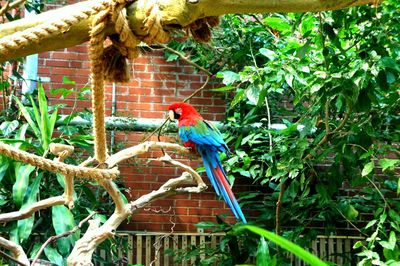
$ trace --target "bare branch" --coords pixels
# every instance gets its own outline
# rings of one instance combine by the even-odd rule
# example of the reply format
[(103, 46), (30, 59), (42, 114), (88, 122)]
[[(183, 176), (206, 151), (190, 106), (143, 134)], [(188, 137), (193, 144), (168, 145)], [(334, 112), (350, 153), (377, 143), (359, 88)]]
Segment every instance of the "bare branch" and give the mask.
[(19, 220), (24, 219), (29, 217), (34, 213), (42, 209), (45, 209), (52, 206), (58, 205), (62, 205), (66, 202), (63, 196), (56, 196), (50, 198), (39, 201), (35, 203), (34, 203), (25, 209), (13, 212), (0, 214), (0, 223), (3, 223), (15, 220)]
[(14, 257), (15, 261), (18, 261), (20, 265), (21, 264), (27, 266), (31, 265), (30, 264), (28, 259), (27, 256), (23, 250), (21, 246), (15, 243), (0, 236), (0, 246), (6, 249), (11, 251), (11, 252)]
[(192, 175), (193, 178), (195, 179), (198, 186), (204, 186), (207, 188), (206, 184), (203, 181), (200, 175), (194, 170), (190, 167), (178, 161), (174, 160), (167, 154), (164, 155), (164, 156), (158, 159), (158, 160), (178, 167), (182, 169)]
[(163, 149), (177, 152), (181, 154), (190, 154), (190, 150), (178, 144), (171, 143), (165, 142), (161, 142), (147, 141), (134, 146), (123, 150), (109, 157), (105, 162), (108, 166), (110, 168), (125, 160), (156, 149)]
[(158, 199), (173, 195), (180, 193), (199, 192), (204, 191), (207, 187), (196, 188), (197, 190), (193, 189), (193, 187), (183, 188), (185, 187), (178, 187), (182, 185), (193, 184), (195, 183), (195, 181), (191, 174), (185, 171), (180, 177), (174, 178), (169, 180), (157, 190), (153, 191), (148, 194), (142, 196), (136, 200), (131, 202), (129, 205), (132, 213), (141, 208)]
[(19, 6), (25, 3), (25, 0), (17, 0), (15, 1), (10, 3), (8, 0), (5, 5), (0, 9), (0, 16), (3, 16), (6, 12)]
[(189, 184), (193, 184), (196, 182), (190, 173), (184, 172), (180, 177), (171, 179), (169, 180), (157, 190), (142, 196), (138, 199), (124, 206), (124, 210), (121, 212), (116, 212), (101, 226), (99, 226), (99, 220), (94, 220), (90, 221), (90, 226), (82, 238), (77, 241), (72, 252), (68, 258), (68, 265), (90, 265), (93, 252), (99, 244), (109, 237), (114, 235), (117, 228), (127, 217), (135, 212), (139, 209), (158, 199), (181, 193), (198, 192), (204, 191), (205, 187), (189, 188), (179, 187)]
[(116, 186), (115, 183), (110, 180), (101, 180), (103, 181), (99, 181), (99, 184), (105, 188), (105, 189), (109, 194), (113, 200), (115, 205), (115, 212), (119, 213), (123, 213), (124, 211), (124, 203), (120, 192)]

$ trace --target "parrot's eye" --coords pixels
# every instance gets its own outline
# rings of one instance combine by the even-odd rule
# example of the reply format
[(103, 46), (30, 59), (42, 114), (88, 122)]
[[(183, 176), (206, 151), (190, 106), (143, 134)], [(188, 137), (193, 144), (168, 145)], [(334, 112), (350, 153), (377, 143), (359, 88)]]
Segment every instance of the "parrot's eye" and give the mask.
[(174, 113), (180, 116), (181, 114), (182, 116), (182, 108), (176, 108), (174, 111)]

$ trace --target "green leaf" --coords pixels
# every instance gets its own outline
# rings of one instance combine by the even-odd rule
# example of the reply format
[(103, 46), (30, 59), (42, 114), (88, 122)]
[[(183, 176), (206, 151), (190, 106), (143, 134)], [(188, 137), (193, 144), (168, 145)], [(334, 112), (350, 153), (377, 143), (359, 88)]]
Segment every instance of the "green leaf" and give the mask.
[(47, 102), (43, 86), (39, 86), (38, 90), (38, 94), (39, 108), (41, 117), (39, 125), (41, 130), (42, 136), (41, 140), (43, 149), (46, 150), (48, 149), (51, 139), (51, 133), (52, 129), (50, 129), (50, 122), (48, 113), (48, 109)]
[(276, 57), (277, 56), (275, 52), (269, 49), (265, 48), (260, 48), (259, 51), (262, 55), (266, 57), (270, 60), (273, 61)]
[(271, 264), (271, 259), (269, 251), (268, 245), (264, 237), (260, 237), (260, 240), (258, 246), (256, 258), (256, 266), (272, 265)]
[(394, 250), (394, 249), (396, 245), (396, 236), (394, 231), (391, 231), (390, 233), (389, 240), (387, 241), (379, 241), (379, 244), (383, 247), (390, 250)]
[(239, 102), (243, 100), (245, 96), (245, 90), (241, 89), (239, 89), (236, 94), (234, 98), (231, 102), (231, 107), (232, 107), (236, 106)]
[(14, 97), (14, 99), (16, 102), (19, 108), (19, 109), (24, 117), (27, 121), (30, 127), (31, 127), (35, 134), (37, 138), (40, 138), (41, 134), (39, 129), (33, 120), (28, 110), (27, 109), (20, 101), (17, 97)]
[(236, 88), (230, 85), (226, 86), (225, 86), (217, 88), (211, 89), (211, 91), (219, 92), (223, 92), (228, 91), (235, 89)]
[(366, 229), (373, 226), (377, 221), (378, 220), (372, 220), (370, 221), (369, 221), (367, 225), (365, 226), (365, 230)]
[[(71, 212), (68, 208), (63, 205), (59, 205), (57, 206), (53, 206), (52, 209), (52, 219), (53, 227), (57, 235), (68, 231), (73, 229), (74, 228), (76, 224), (73, 216)], [(74, 244), (74, 241), (71, 235), (67, 237), (61, 238), (57, 240), (58, 244), (59, 252), (60, 250), (61, 254), (67, 255), (69, 253), (71, 244)]]
[(359, 240), (360, 241), (358, 241), (353, 245), (353, 249), (356, 249), (363, 246), (363, 242)]
[(372, 161), (364, 165), (364, 167), (361, 173), (362, 176), (366, 176), (372, 172), (374, 168), (374, 164)]
[(400, 165), (400, 160), (398, 159), (391, 159), (383, 158), (385, 159), (381, 159), (380, 158), (379, 163), (382, 168), (382, 171), (384, 171), (388, 169), (393, 170), (394, 170), (395, 166)]
[[(36, 177), (31, 185), (26, 192), (24, 200), (24, 204), (22, 206), (20, 210), (23, 210), (27, 208), (34, 203), (37, 202), (37, 196), (39, 193), (40, 183), (43, 175), (43, 171), (36, 176)], [(21, 220), (18, 221), (18, 231), (19, 237), (21, 241), (28, 239), (32, 231), (33, 226), (34, 222), (34, 215), (31, 216), (31, 217)]]
[(252, 105), (257, 105), (259, 101), (259, 98), (261, 90), (258, 86), (254, 85), (250, 85), (246, 90), (246, 95), (250, 103), (254, 104)]
[(9, 162), (6, 160), (2, 160), (0, 166), (0, 184), (7, 171), (7, 170), (9, 166)]
[(29, 178), (30, 174), (34, 171), (35, 167), (30, 165), (19, 163), (21, 162), (16, 162), (15, 164), (14, 162), (15, 170), (15, 175), (16, 179), (14, 184), (13, 187), (13, 199), (15, 203), (19, 206), (21, 206), (23, 201), (24, 196), (27, 190), (29, 183)]
[(201, 222), (195, 224), (195, 225), (197, 228), (206, 229), (212, 228), (217, 226), (219, 225), (213, 222), (207, 221), (203, 221)]
[(383, 67), (392, 69), (398, 71), (396, 72), (400, 72), (400, 68), (399, 66), (393, 58), (387, 57), (383, 57), (380, 61), (380, 65)]
[(296, 244), (280, 236), (261, 228), (255, 226), (249, 225), (245, 225), (241, 227), (266, 238), (297, 256), (304, 261), (312, 266), (327, 266), (327, 264), (311, 253), (302, 248)]
[(5, 137), (9, 136), (12, 133), (18, 128), (19, 124), (20, 123), (16, 120), (12, 120), (14, 121), (5, 121), (0, 125), (0, 129), (2, 133), (4, 136)]
[(76, 83), (76, 82), (69, 79), (69, 77), (65, 76), (63, 76), (63, 83), (66, 84), (71, 85), (75, 85)]
[(221, 71), (223, 72), (218, 72), (216, 76), (218, 78), (223, 78), (223, 83), (228, 86), (231, 85), (236, 82), (240, 80), (240, 76), (239, 74), (232, 71)]
[(55, 109), (51, 115), (49, 120), (49, 124), (48, 126), (49, 130), (49, 134), (50, 142), (51, 140), (55, 126), (58, 116), (58, 109)]
[(276, 17), (268, 17), (264, 19), (264, 22), (270, 27), (276, 30), (284, 32), (289, 31), (291, 30), (291, 26), (289, 22), (286, 20), (282, 18)]
[(49, 261), (57, 265), (62, 266), (64, 265), (63, 257), (58, 253), (57, 249), (54, 248), (49, 245), (48, 244), (44, 250), (44, 252)]

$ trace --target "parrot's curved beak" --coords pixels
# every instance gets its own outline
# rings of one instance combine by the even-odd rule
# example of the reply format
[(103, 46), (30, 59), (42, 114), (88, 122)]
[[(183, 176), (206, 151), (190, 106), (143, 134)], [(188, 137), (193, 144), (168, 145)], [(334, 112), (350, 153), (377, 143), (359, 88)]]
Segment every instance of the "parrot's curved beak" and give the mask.
[(174, 121), (175, 119), (175, 114), (173, 110), (169, 110), (169, 117), (171, 121)]

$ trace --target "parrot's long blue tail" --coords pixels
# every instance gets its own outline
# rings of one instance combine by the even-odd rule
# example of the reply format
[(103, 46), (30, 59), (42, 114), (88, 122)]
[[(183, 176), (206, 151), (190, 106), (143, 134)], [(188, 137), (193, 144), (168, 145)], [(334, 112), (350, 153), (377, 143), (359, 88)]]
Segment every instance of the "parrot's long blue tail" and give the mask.
[(222, 196), (224, 200), (228, 205), (234, 214), (236, 218), (241, 220), (243, 223), (247, 223), (246, 219), (232, 191), (226, 175), (221, 163), (218, 152), (215, 148), (211, 147), (197, 147), (198, 151), (202, 157), (207, 175), (215, 190), (218, 196)]

